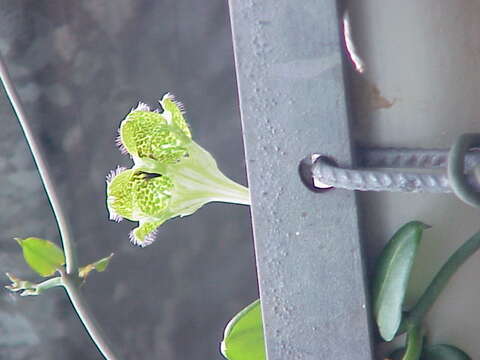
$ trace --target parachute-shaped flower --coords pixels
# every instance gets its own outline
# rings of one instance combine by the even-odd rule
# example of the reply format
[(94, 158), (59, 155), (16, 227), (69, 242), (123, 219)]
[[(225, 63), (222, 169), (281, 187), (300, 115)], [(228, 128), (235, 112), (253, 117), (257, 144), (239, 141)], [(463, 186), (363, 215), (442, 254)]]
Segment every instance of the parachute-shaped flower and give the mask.
[(122, 152), (130, 155), (135, 163), (132, 169), (118, 168), (107, 177), (107, 203), (111, 220), (119, 221), (124, 218), (139, 222), (139, 226), (131, 232), (130, 239), (134, 243), (143, 247), (154, 241), (156, 229), (167, 220), (174, 217), (189, 215), (208, 202), (216, 201), (250, 205), (249, 192), (247, 188), (232, 181), (220, 172), (213, 157), (199, 145), (192, 140), (190, 131), (183, 115), (182, 105), (174, 101), (173, 97), (167, 93), (160, 102), (164, 112), (153, 111), (146, 105), (141, 103), (122, 121), (117, 142)]

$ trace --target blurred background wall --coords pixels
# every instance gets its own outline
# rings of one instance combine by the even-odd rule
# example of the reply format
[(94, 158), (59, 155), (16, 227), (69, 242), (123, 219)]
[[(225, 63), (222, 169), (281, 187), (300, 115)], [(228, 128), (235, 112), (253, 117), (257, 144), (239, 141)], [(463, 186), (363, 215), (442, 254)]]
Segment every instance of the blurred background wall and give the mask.
[[(129, 166), (130, 160), (116, 150), (114, 140), (119, 123), (139, 100), (153, 105), (166, 92), (173, 92), (185, 105), (195, 140), (212, 152), (224, 173), (240, 183), (246, 184), (245, 169), (227, 3), (223, 0), (195, 1), (179, 0), (88, 0), (78, 1), (0, 0), (0, 51), (5, 58), (36, 132), (41, 141), (72, 223), (81, 263), (88, 263), (111, 252), (115, 255), (107, 272), (92, 275), (84, 287), (84, 292), (96, 315), (125, 359), (222, 359), (218, 349), (225, 323), (239, 310), (257, 297), (255, 269), (248, 207), (210, 203), (193, 216), (169, 222), (162, 227), (154, 244), (142, 249), (129, 244), (128, 233), (134, 224), (127, 221), (120, 224), (109, 222), (105, 204), (105, 175), (118, 164)], [(0, 94), (0, 274), (8, 272), (29, 279), (39, 279), (25, 266), (19, 247), (11, 238), (35, 236), (59, 241), (55, 223), (25, 140), (2, 90)], [(41, 296), (22, 298), (0, 289), (0, 359), (54, 360), (59, 359), (100, 359), (99, 355), (76, 317), (63, 290), (55, 289)], [(0, 285), (8, 284), (6, 277), (0, 275)]]
[[(105, 205), (105, 175), (118, 164), (129, 166), (130, 160), (115, 149), (114, 141), (120, 121), (139, 100), (153, 104), (168, 90), (184, 102), (195, 140), (212, 152), (225, 174), (244, 185), (246, 180), (227, 3), (223, 0), (91, 0), (73, 1), (51, 0), (0, 0), (0, 47), (44, 149), (72, 221), (81, 263), (85, 264), (114, 252), (115, 256), (107, 272), (90, 276), (83, 292), (124, 359), (222, 359), (218, 349), (226, 322), (240, 309), (257, 297), (257, 291), (249, 212), (248, 207), (210, 203), (192, 216), (168, 222), (161, 228), (156, 243), (143, 249), (130, 245), (127, 235), (134, 223), (110, 223)], [(364, 74), (351, 73), (353, 134), (357, 143), (374, 146), (449, 147), (460, 133), (478, 130), (480, 1), (439, 2), (435, 0), (402, 2), (344, 1), (350, 10), (354, 40), (367, 68)], [(414, 270), (409, 304), (415, 300), (449, 254), (478, 228), (478, 213), (451, 195), (373, 194), (359, 195), (369, 269), (385, 240), (404, 222), (417, 218), (434, 226), (425, 235), (418, 264)], [(0, 287), (8, 283), (3, 273), (8, 271), (22, 278), (39, 279), (25, 266), (19, 247), (11, 238), (36, 236), (59, 241), (56, 226), (25, 140), (2, 89), (0, 99)], [(21, 298), (0, 288), (0, 359), (15, 360), (100, 359), (61, 289), (54, 289), (39, 297)], [(480, 358), (478, 307), (480, 257), (469, 260), (442, 295), (427, 319), (431, 341), (459, 345), (475, 358)]]
[[(375, 0), (347, 0), (347, 7), (351, 15), (352, 33), (358, 52), (365, 64), (365, 73), (352, 73), (351, 89), (353, 100), (353, 133), (357, 143), (369, 146), (398, 147), (449, 148), (461, 133), (479, 132), (480, 42), (480, 0), (441, 1), (433, 0), (399, 2)], [(433, 226), (424, 235), (411, 278), (406, 307), (413, 305), (445, 261), (465, 240), (478, 231), (480, 210), (469, 206), (451, 194), (372, 193), (360, 193), (361, 224), (365, 231), (364, 240), (370, 271), (382, 246), (398, 227), (410, 220), (417, 219)], [(428, 342), (453, 344), (463, 349), (474, 359), (480, 359), (480, 343), (478, 339), (480, 328), (480, 314), (478, 308), (480, 289), (478, 278), (480, 270), (480, 254), (477, 253), (456, 273), (426, 318)], [(378, 359), (385, 359), (385, 353), (379, 350)]]

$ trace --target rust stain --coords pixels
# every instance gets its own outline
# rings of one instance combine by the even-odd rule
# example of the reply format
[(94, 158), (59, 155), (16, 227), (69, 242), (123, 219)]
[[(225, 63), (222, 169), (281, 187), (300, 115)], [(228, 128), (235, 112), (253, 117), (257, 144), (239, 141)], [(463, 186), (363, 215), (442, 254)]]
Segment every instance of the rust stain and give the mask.
[(391, 101), (384, 97), (376, 85), (372, 83), (368, 83), (369, 99), (370, 106), (373, 110), (380, 109), (386, 109), (390, 108), (394, 105), (395, 101), (395, 99)]
[(367, 114), (373, 111), (383, 109), (389, 109), (396, 103), (397, 99), (391, 100), (384, 96), (377, 85), (366, 78), (364, 74), (359, 74), (356, 72), (352, 72), (353, 80), (353, 106), (356, 112), (360, 114)]

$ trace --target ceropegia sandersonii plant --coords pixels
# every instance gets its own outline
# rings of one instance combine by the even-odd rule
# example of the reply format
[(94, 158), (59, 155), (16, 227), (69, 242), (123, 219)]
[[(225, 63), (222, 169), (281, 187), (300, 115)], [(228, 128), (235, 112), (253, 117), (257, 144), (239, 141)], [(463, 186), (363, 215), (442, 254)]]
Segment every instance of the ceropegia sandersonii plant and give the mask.
[(107, 204), (111, 220), (118, 221), (125, 219), (139, 222), (138, 226), (130, 232), (130, 239), (135, 245), (146, 246), (154, 241), (157, 228), (170, 218), (186, 216), (191, 214), (208, 202), (226, 202), (246, 205), (250, 205), (250, 196), (247, 188), (227, 178), (218, 168), (216, 162), (209, 152), (192, 140), (192, 135), (184, 116), (183, 105), (173, 99), (173, 95), (167, 94), (159, 101), (163, 111), (150, 109), (146, 104), (141, 103), (129, 113), (121, 123), (117, 143), (122, 153), (130, 155), (134, 164), (130, 169), (118, 167), (107, 176)]

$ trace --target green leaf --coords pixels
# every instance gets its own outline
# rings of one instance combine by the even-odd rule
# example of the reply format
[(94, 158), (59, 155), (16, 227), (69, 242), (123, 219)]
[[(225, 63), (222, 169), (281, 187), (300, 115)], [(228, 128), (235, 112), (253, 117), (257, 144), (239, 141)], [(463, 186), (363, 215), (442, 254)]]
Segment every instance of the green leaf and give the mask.
[(256, 300), (235, 316), (227, 325), (225, 329), (224, 338), (221, 344), (221, 352), (229, 360), (266, 360), (262, 317), (260, 304), (260, 300)]
[(79, 269), (79, 277), (86, 279), (91, 271), (96, 270), (97, 272), (101, 272), (105, 271), (111, 259), (114, 254), (113, 253), (106, 257), (105, 257), (93, 263), (87, 265)]
[(435, 345), (425, 347), (420, 360), (471, 360), (471, 358), (464, 352), (458, 348), (450, 345), (441, 344)]
[(53, 275), (58, 268), (65, 264), (65, 257), (62, 250), (52, 242), (47, 240), (32, 237), (25, 239), (21, 239), (17, 238), (15, 239), (20, 245), (22, 247), (24, 259), (31, 268), (41, 276), (46, 277)]
[(387, 341), (391, 341), (397, 332), (401, 322), (402, 316), (402, 307), (404, 300), (412, 267), (419, 243), (424, 229), (430, 227), (418, 221), (413, 221), (406, 224), (399, 229), (385, 247), (382, 252), (377, 263), (373, 284), (373, 313), (379, 329), (380, 335)]

